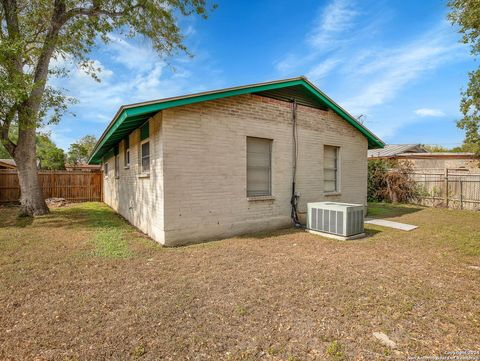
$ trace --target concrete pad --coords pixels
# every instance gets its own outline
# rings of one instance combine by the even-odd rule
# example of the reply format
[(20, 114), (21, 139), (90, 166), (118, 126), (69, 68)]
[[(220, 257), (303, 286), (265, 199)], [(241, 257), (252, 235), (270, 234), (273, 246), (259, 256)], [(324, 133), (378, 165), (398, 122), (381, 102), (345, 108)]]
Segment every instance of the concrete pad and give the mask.
[(418, 228), (418, 226), (407, 224), (380, 219), (373, 219), (369, 220), (366, 220), (365, 223), (370, 224), (391, 228), (407, 231), (410, 231), (414, 229)]
[(365, 237), (366, 234), (364, 233), (354, 235), (347, 237), (342, 236), (328, 233), (311, 230), (307, 230), (307, 232), (318, 235), (323, 237), (335, 239), (340, 240), (352, 240), (361, 238)]

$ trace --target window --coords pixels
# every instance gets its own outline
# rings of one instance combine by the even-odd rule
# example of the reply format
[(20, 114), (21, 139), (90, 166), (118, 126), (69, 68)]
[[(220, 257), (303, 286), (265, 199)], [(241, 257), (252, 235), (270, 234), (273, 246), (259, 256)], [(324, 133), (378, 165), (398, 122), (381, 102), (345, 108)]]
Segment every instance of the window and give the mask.
[(149, 173), (150, 169), (150, 146), (149, 141), (145, 141), (141, 143), (141, 169), (142, 173)]
[(126, 149), (125, 150), (125, 156), (124, 154), (125, 160), (124, 159), (125, 164), (125, 168), (129, 168), (130, 164), (130, 149), (128, 148)]
[(114, 168), (115, 174), (115, 178), (119, 178), (119, 157), (120, 159), (119, 155), (115, 155), (115, 170)]
[(338, 161), (339, 147), (325, 145), (324, 148), (324, 193), (339, 192), (338, 166)]
[(104, 177), (108, 177), (108, 162), (104, 162)]
[(127, 136), (124, 141), (124, 167), (127, 168), (130, 166), (130, 156), (129, 141), (129, 137)]
[(140, 145), (139, 164), (141, 173), (145, 174), (149, 174), (150, 170), (150, 152), (149, 131), (149, 121), (143, 124), (140, 128)]
[(247, 137), (247, 197), (271, 196), (271, 156), (272, 140), (252, 137)]

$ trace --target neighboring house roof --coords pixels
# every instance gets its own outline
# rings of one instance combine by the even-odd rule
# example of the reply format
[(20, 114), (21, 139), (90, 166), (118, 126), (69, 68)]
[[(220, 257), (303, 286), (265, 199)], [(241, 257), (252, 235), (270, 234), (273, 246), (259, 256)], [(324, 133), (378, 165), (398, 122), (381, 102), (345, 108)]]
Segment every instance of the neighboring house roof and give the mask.
[(368, 157), (391, 157), (396, 156), (403, 153), (429, 153), (419, 144), (388, 144), (390, 145), (385, 145), (383, 149), (378, 149), (368, 150)]
[(288, 79), (254, 84), (199, 93), (121, 106), (97, 143), (89, 160), (89, 164), (99, 164), (103, 156), (111, 151), (113, 147), (135, 129), (139, 127), (152, 116), (161, 110), (179, 106), (245, 94), (255, 94), (288, 101), (295, 99), (298, 104), (325, 109), (331, 109), (350, 124), (360, 131), (368, 140), (368, 149), (382, 148), (385, 144), (362, 124), (304, 77), (299, 77)]
[(100, 169), (100, 166), (95, 164), (79, 164), (75, 165), (71, 164), (65, 164), (65, 167), (68, 171), (68, 169), (83, 170), (95, 170)]
[(12, 159), (0, 159), (0, 167), (15, 169), (16, 168), (16, 164), (14, 160)]
[(432, 159), (432, 158), (436, 159), (440, 158), (445, 159), (472, 159), (476, 158), (475, 153), (463, 152), (437, 152), (433, 153), (402, 153), (397, 155), (398, 158), (422, 159)]

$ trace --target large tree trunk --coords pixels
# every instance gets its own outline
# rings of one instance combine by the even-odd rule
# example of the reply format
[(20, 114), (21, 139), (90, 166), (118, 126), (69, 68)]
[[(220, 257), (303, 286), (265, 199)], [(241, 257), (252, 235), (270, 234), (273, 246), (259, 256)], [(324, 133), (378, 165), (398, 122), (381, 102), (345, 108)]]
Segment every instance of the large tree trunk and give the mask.
[(44, 199), (38, 176), (36, 154), (36, 139), (35, 128), (32, 127), (31, 129), (21, 130), (19, 134), (19, 141), (14, 154), (14, 159), (16, 163), (21, 193), (21, 199), (20, 197), (21, 207), (20, 214), (23, 216), (36, 216), (49, 213), (49, 210)]

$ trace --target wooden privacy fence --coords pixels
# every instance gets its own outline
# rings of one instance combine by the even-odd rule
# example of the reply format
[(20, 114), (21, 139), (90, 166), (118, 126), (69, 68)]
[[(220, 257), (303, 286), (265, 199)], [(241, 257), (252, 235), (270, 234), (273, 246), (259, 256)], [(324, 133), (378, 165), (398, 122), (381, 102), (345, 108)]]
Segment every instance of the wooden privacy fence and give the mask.
[[(102, 172), (63, 171), (39, 171), (39, 179), (45, 199), (54, 197), (63, 198), (71, 202), (98, 201), (102, 201)], [(17, 202), (20, 198), (20, 190), (18, 178), (16, 170), (0, 170), (0, 202)]]
[(414, 180), (418, 187), (420, 198), (419, 203), (428, 206), (437, 206), (460, 209), (480, 210), (480, 173), (469, 173), (447, 169), (442, 173), (438, 172), (434, 173), (425, 173), (419, 172), (411, 173), (411, 179)]

